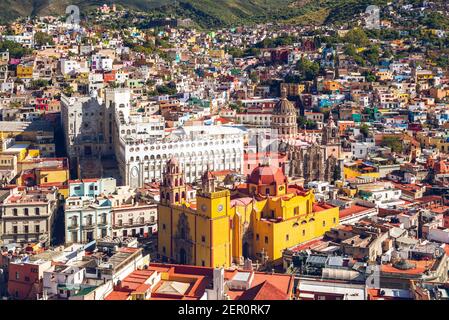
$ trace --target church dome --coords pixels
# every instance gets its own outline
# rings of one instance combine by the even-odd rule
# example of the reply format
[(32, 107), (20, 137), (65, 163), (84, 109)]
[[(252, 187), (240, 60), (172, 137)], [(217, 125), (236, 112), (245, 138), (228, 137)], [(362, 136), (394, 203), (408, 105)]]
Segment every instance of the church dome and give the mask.
[(273, 166), (266, 165), (262, 165), (255, 168), (252, 172), (249, 178), (248, 182), (252, 184), (261, 185), (282, 184), (286, 183), (286, 177), (283, 172), (281, 168), (277, 168)]
[(297, 113), (295, 106), (287, 99), (287, 94), (286, 90), (283, 90), (281, 99), (277, 102), (274, 108), (273, 113), (273, 114), (278, 115), (296, 115)]

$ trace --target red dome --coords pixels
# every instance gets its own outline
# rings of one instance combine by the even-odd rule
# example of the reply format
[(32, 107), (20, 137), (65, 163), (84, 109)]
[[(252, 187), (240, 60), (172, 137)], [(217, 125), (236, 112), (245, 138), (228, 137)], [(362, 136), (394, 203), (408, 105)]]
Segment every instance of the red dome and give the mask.
[(277, 168), (272, 166), (257, 166), (252, 172), (249, 178), (248, 182), (253, 184), (260, 185), (282, 184), (286, 183), (286, 178), (281, 168)]

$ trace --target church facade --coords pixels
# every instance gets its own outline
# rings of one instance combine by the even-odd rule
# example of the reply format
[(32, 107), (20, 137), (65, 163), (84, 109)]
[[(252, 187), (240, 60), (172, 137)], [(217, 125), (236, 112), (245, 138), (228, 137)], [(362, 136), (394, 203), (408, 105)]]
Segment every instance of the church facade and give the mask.
[(325, 181), (330, 182), (341, 179), (342, 166), (341, 153), (341, 146), (338, 129), (331, 116), (327, 124), (322, 131), (322, 137), (320, 143), (316, 143), (306, 146), (293, 144), (288, 141), (282, 146), (283, 150), (287, 153), (289, 162), (288, 171), (289, 176), (303, 178), (305, 182), (316, 181)]
[(246, 257), (263, 264), (281, 261), (283, 250), (321, 236), (339, 223), (339, 208), (325, 203), (317, 203), (313, 192), (295, 184), (290, 184), (282, 169), (268, 164), (260, 165), (248, 176), (247, 183), (237, 185), (232, 189), (216, 187), (214, 177), (207, 171), (202, 178), (202, 189), (198, 190), (195, 199), (187, 199), (185, 180), (178, 162), (174, 158), (167, 164), (163, 182), (160, 188), (161, 197), (158, 220), (158, 256), (163, 261), (211, 267), (229, 267), (235, 264), (242, 264)]
[(297, 111), (295, 107), (291, 102), (287, 100), (285, 91), (283, 91), (281, 100), (275, 105), (273, 116), (272, 129), (276, 131), (280, 141), (279, 146), (279, 151), (288, 155), (288, 161), (286, 167), (286, 172), (289, 176), (297, 178), (303, 178), (305, 182), (316, 181), (316, 180), (332, 182), (341, 178), (342, 165), (341, 156), (341, 145), (338, 128), (334, 122), (331, 113), (327, 125), (322, 128), (321, 142), (317, 143), (312, 143), (306, 146), (302, 143), (298, 143), (297, 118)]

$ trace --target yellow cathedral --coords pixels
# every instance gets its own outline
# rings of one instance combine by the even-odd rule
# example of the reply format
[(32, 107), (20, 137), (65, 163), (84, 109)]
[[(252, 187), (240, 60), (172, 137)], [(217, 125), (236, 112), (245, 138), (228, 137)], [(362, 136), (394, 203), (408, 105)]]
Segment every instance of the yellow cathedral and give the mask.
[(247, 182), (237, 185), (231, 189), (216, 187), (213, 175), (208, 171), (202, 176), (202, 188), (196, 192), (196, 199), (187, 199), (188, 190), (180, 165), (176, 159), (171, 159), (167, 164), (163, 180), (160, 187), (160, 202), (158, 210), (158, 255), (163, 261), (209, 267), (229, 267), (236, 264), (242, 264), (245, 258), (256, 260), (262, 263), (269, 262), (280, 262), (283, 250), (321, 236), (339, 223), (339, 208), (328, 204), (316, 202), (313, 191), (294, 184), (290, 185), (281, 168), (265, 164), (255, 168), (248, 177)]

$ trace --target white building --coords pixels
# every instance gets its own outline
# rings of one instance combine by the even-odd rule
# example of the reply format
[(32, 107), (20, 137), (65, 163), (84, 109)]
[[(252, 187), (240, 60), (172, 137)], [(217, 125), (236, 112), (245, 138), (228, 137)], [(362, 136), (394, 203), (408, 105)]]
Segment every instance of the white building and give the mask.
[(441, 227), (440, 227), (438, 228), (437, 228), (429, 230), (428, 237), (429, 240), (434, 241), (440, 242), (444, 243), (449, 244), (449, 229)]
[(96, 70), (105, 71), (112, 71), (113, 67), (113, 59), (107, 56), (96, 54), (97, 55), (92, 55), (91, 60), (91, 68), (94, 72)]
[(112, 139), (109, 133), (109, 123), (104, 115), (108, 112), (103, 104), (103, 100), (97, 97), (95, 92), (90, 96), (78, 96), (68, 97), (62, 94), (61, 101), (61, 118), (65, 135), (65, 139), (67, 152), (70, 158), (89, 156), (96, 155), (107, 155), (113, 153), (112, 144)]
[(351, 148), (353, 157), (357, 159), (365, 159), (369, 153), (371, 149), (375, 146), (375, 142), (356, 142), (351, 144)]
[(80, 61), (68, 59), (61, 59), (60, 64), (60, 70), (62, 75), (73, 75), (79, 73), (88, 73), (89, 69), (86, 61)]
[(398, 205), (401, 205), (405, 203), (401, 198), (402, 192), (400, 189), (396, 189), (389, 181), (385, 183), (372, 183), (364, 185), (360, 185), (358, 188), (358, 192), (360, 197), (375, 204), (380, 208), (393, 208)]
[(244, 139), (245, 130), (239, 127), (223, 126), (194, 126), (175, 129), (163, 138), (142, 140), (128, 139), (122, 136), (116, 144), (116, 155), (124, 184), (134, 187), (138, 187), (153, 180), (161, 180), (167, 160), (173, 157), (178, 159), (183, 169), (186, 181), (190, 183), (200, 178), (206, 170), (232, 170), (240, 173), (243, 167)]
[(110, 106), (115, 112), (114, 140), (115, 152), (123, 185), (129, 185), (134, 188), (143, 186), (147, 182), (161, 179), (167, 160), (173, 157), (177, 158), (184, 168), (187, 182), (192, 182), (200, 178), (207, 169), (214, 170), (230, 170), (241, 172), (243, 164), (244, 137), (246, 130), (240, 127), (222, 126), (194, 126), (179, 128), (166, 132), (163, 117), (153, 115), (149, 116), (131, 112), (129, 89), (124, 89), (106, 92), (106, 106)]

